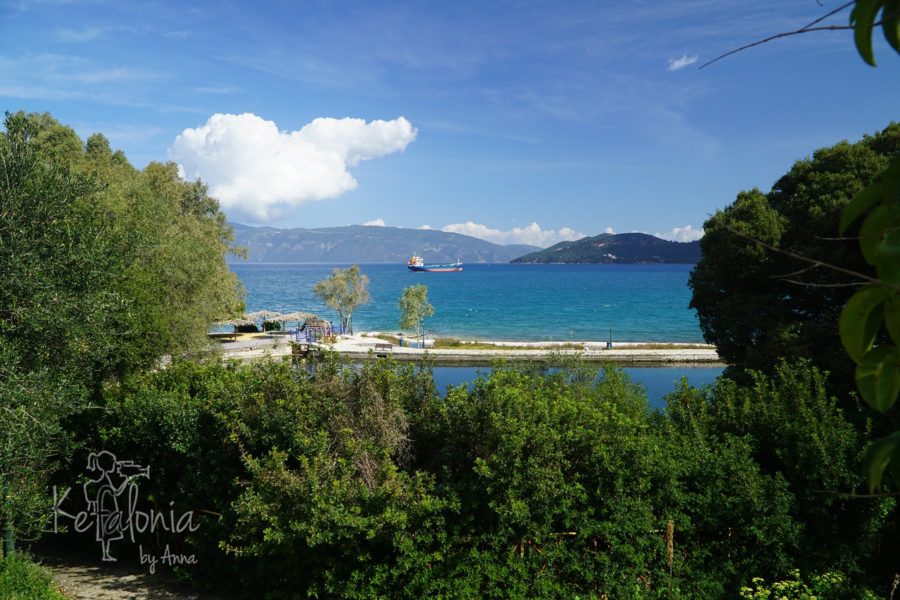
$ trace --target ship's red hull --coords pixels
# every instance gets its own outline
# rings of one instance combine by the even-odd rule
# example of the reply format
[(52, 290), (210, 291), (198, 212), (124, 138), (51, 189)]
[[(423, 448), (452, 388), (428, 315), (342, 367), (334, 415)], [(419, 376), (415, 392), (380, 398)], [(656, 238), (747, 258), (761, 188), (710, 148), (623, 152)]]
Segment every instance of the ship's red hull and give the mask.
[(463, 270), (463, 267), (454, 265), (452, 266), (426, 266), (407, 266), (411, 271), (418, 272), (459, 272)]

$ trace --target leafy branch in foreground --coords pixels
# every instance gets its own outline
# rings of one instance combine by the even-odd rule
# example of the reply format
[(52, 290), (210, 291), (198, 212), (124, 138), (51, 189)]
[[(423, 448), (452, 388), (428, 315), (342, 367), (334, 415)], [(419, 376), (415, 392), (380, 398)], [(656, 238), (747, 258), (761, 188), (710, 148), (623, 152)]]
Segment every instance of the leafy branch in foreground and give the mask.
[[(900, 187), (900, 157), (896, 157), (880, 178), (855, 197), (844, 211), (840, 224), (841, 234), (861, 218), (865, 217), (860, 227), (859, 244), (866, 261), (875, 268), (879, 280), (863, 287), (852, 296), (842, 311), (839, 326), (842, 344), (850, 357), (856, 363), (855, 380), (861, 396), (875, 410), (885, 413), (892, 408), (900, 394), (900, 293)], [(900, 430), (873, 443), (868, 453), (866, 467), (871, 492), (880, 487), (885, 470), (892, 461), (900, 463)], [(895, 467), (892, 472), (895, 485), (900, 489), (900, 470)]]
[[(840, 233), (845, 234), (852, 225), (865, 216), (859, 229), (859, 245), (865, 261), (876, 270), (876, 278), (843, 270), (843, 272), (868, 282), (846, 302), (839, 319), (839, 332), (843, 347), (856, 365), (854, 380), (861, 396), (875, 410), (885, 413), (893, 407), (900, 395), (900, 156), (894, 156), (889, 166), (844, 208), (840, 222)], [(821, 30), (853, 29), (855, 47), (862, 59), (871, 66), (875, 66), (872, 38), (875, 28), (880, 26), (888, 44), (900, 54), (900, 0), (856, 0), (844, 4), (797, 30), (774, 35), (723, 54), (704, 64), (702, 68), (738, 52), (779, 38)], [(900, 463), (900, 430), (874, 442), (869, 449), (865, 466), (871, 493), (880, 488), (884, 473), (891, 463)], [(822, 21), (842, 11), (853, 5), (848, 26), (816, 26)], [(818, 267), (838, 268), (826, 261), (817, 261), (793, 255)], [(896, 486), (900, 490), (900, 469), (894, 467), (891, 471)], [(772, 249), (771, 245), (757, 239), (757, 243)]]
[[(888, 42), (896, 51), (900, 53), (900, 0), (852, 0), (841, 5), (798, 29), (774, 34), (762, 39), (754, 41), (719, 55), (701, 65), (700, 70), (725, 58), (749, 49), (779, 39), (813, 32), (853, 30), (855, 44), (860, 55), (867, 64), (876, 66), (871, 38), (875, 26), (881, 26)], [(823, 21), (843, 11), (851, 6), (855, 7), (851, 12), (849, 25), (818, 25)], [(877, 19), (880, 11), (881, 19)]]

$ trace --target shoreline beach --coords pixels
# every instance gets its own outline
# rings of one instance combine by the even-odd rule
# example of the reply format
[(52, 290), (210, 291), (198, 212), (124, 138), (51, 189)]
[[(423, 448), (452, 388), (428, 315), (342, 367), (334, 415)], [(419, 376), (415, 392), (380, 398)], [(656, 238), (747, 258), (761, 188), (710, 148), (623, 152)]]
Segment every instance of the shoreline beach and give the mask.
[[(340, 336), (332, 343), (315, 343), (308, 345), (311, 353), (335, 352), (351, 360), (369, 360), (389, 357), (401, 362), (414, 362), (423, 360), (426, 356), (437, 365), (475, 366), (488, 365), (497, 360), (542, 362), (560, 356), (578, 357), (588, 362), (608, 362), (623, 366), (637, 366), (658, 367), (662, 366), (693, 367), (726, 366), (712, 345), (654, 342), (614, 342), (609, 349), (606, 341), (513, 342), (507, 341), (491, 342), (480, 340), (476, 342), (461, 340), (452, 348), (413, 348), (396, 344), (381, 338), (379, 332), (367, 332)], [(252, 360), (292, 356), (293, 346), (289, 337), (281, 335), (258, 335), (231, 342), (220, 342), (220, 349), (225, 359)], [(477, 348), (471, 349), (464, 346), (476, 344)]]

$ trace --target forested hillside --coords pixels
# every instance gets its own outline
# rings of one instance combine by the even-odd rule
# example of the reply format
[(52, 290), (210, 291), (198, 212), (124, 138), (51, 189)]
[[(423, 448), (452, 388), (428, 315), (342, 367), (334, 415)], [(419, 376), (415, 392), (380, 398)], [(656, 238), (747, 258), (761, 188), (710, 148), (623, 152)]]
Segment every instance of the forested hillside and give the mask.
[(682, 263), (694, 264), (700, 259), (699, 241), (684, 243), (664, 240), (647, 234), (635, 233), (625, 234), (602, 234), (573, 241), (561, 242), (544, 250), (530, 253), (512, 260), (513, 263)]

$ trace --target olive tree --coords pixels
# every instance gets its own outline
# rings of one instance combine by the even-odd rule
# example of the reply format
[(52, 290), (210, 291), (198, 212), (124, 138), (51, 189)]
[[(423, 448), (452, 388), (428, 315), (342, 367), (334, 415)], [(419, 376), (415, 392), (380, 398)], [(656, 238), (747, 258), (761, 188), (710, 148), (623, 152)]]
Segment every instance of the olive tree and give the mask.
[(423, 284), (417, 284), (404, 288), (399, 302), (399, 306), (401, 313), (400, 326), (403, 328), (414, 328), (417, 338), (421, 337), (424, 338), (423, 322), (425, 318), (434, 314), (434, 308), (428, 301), (427, 293), (429, 289)]
[(338, 312), (342, 330), (352, 332), (352, 312), (358, 307), (371, 301), (368, 289), (368, 277), (362, 274), (358, 265), (354, 265), (346, 269), (333, 269), (332, 274), (329, 278), (319, 281), (313, 288), (314, 293), (329, 307)]
[(6, 115), (0, 138), (0, 297), (0, 430), (6, 435), (0, 446), (0, 510), (7, 550), (12, 549), (13, 526), (22, 537), (36, 531), (48, 505), (45, 482), (54, 465), (74, 443), (63, 438), (77, 435), (63, 422), (91, 405), (103, 405), (105, 384), (155, 366), (164, 354), (178, 355), (209, 342), (206, 333), (212, 322), (241, 310), (241, 286), (224, 259), (231, 250), (231, 232), (224, 215), (201, 182), (183, 182), (174, 164), (153, 163), (141, 171), (131, 166), (121, 152), (112, 153), (105, 138), (95, 134), (85, 146), (75, 132), (47, 115), (19, 113)]

